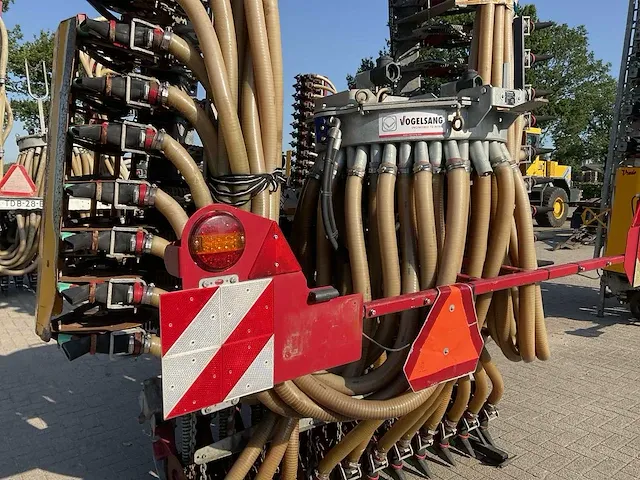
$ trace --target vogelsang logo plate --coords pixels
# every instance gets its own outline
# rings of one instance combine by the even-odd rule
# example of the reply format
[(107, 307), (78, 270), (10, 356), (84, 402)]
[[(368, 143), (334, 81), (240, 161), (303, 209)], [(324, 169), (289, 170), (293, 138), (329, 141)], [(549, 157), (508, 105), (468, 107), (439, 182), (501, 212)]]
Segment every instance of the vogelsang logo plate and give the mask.
[(413, 111), (404, 113), (381, 114), (379, 120), (379, 138), (400, 137), (425, 136), (436, 136), (445, 134), (447, 120), (445, 111)]

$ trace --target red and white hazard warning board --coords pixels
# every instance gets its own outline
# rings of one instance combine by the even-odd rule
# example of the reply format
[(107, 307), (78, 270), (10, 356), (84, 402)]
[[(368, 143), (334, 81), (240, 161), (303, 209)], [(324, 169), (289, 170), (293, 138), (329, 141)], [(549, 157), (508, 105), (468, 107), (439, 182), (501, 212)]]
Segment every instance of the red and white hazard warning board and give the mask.
[(36, 195), (36, 186), (28, 174), (24, 166), (13, 164), (0, 181), (0, 196), (10, 196), (31, 197)]
[(473, 290), (466, 283), (439, 288), (439, 295), (434, 303), (420, 332), (413, 344), (404, 366), (404, 373), (413, 391), (419, 391), (446, 381), (453, 380), (471, 373), (475, 370), (484, 343), (478, 326), (474, 303)]
[(190, 291), (187, 300), (182, 295), (174, 296), (174, 302), (169, 294), (162, 305), (164, 318), (172, 317), (170, 322), (162, 324), (162, 372), (164, 415), (169, 418), (271, 388), (274, 384), (273, 295), (272, 280), (268, 278)]

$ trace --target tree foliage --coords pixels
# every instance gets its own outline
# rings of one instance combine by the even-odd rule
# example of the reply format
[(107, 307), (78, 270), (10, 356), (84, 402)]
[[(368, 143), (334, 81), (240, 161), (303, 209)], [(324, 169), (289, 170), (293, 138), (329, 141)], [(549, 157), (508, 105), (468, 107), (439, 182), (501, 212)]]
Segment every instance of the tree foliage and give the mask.
[[(19, 25), (9, 31), (9, 53), (7, 90), (11, 99), (11, 103), (16, 119), (22, 122), (27, 130), (31, 131), (39, 126), (37, 102), (28, 96), (28, 87), (26, 79), (25, 60), (28, 62), (30, 75), (32, 92), (36, 95), (41, 96), (45, 94), (45, 78), (43, 72), (42, 64), (44, 61), (47, 74), (46, 80), (50, 85), (53, 56), (53, 33), (46, 31), (42, 31), (31, 40), (26, 40)], [(45, 119), (48, 118), (49, 103), (48, 100), (45, 104)]]
[[(550, 115), (555, 119), (541, 125), (556, 148), (555, 159), (578, 168), (585, 159), (600, 162), (606, 158), (616, 92), (616, 80), (610, 75), (611, 65), (595, 58), (594, 53), (589, 49), (588, 32), (584, 26), (570, 27), (565, 24), (560, 24), (534, 33), (526, 44), (536, 54), (550, 54), (554, 57), (549, 61), (538, 64), (528, 71), (527, 82), (532, 84), (535, 89), (549, 91), (549, 105), (536, 111), (535, 115)], [(535, 5), (526, 5), (522, 14), (531, 16), (534, 20), (538, 19)]]

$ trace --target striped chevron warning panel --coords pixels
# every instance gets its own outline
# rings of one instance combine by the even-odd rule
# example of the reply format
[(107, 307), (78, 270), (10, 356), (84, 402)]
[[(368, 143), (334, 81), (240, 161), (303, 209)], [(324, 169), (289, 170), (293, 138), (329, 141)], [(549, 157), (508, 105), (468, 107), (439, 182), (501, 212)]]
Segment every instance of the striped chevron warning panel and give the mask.
[(274, 290), (271, 278), (230, 284), (225, 284), (211, 288), (196, 289), (162, 295), (160, 308), (162, 349), (162, 373), (164, 418), (171, 418), (268, 389), (274, 386), (274, 318), (273, 314)]

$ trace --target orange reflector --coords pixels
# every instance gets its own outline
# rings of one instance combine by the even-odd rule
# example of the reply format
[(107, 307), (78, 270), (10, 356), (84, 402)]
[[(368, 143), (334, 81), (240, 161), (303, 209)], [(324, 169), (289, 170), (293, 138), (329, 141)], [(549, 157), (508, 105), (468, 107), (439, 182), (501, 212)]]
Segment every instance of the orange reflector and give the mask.
[(233, 216), (225, 212), (216, 212), (197, 223), (191, 233), (189, 239), (189, 250), (192, 258), (200, 267), (208, 271), (221, 271), (230, 268), (241, 258), (245, 247), (245, 233), (241, 222)]

